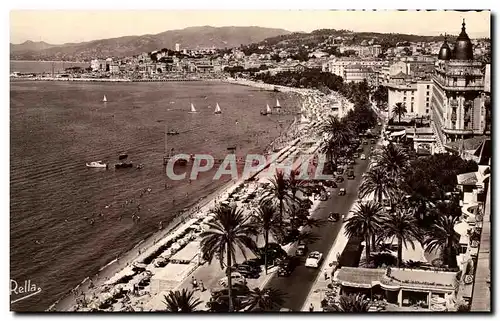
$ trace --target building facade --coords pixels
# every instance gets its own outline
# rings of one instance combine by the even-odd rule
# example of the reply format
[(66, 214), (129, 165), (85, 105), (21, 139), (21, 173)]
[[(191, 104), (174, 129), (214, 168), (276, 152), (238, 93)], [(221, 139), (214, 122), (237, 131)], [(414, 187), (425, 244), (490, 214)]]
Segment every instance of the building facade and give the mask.
[(430, 80), (414, 80), (409, 76), (401, 73), (390, 78), (390, 80), (386, 85), (388, 89), (388, 95), (389, 117), (393, 117), (393, 107), (398, 103), (403, 103), (406, 107), (406, 112), (405, 117), (411, 118), (431, 115), (431, 105), (433, 90), (433, 82)]
[(457, 38), (453, 51), (449, 46), (446, 40), (440, 49), (433, 76), (432, 114), (438, 137), (443, 144), (477, 135), (484, 134), (486, 126), (486, 115), (485, 73), (481, 62), (473, 60), (473, 46), (466, 32), (464, 20), (461, 32)]

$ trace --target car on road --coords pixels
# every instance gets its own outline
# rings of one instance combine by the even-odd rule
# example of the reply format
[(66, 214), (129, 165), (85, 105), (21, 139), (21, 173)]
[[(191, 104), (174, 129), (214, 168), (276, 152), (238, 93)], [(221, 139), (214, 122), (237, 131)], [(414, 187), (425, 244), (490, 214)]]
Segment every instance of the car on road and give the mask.
[(324, 181), (323, 184), (326, 187), (333, 188), (337, 188), (337, 186), (336, 182), (332, 181)]
[(302, 243), (299, 243), (295, 252), (296, 257), (297, 256), (301, 256), (305, 255), (308, 249), (307, 245)]
[(298, 257), (288, 257), (281, 262), (278, 269), (278, 276), (287, 276), (291, 275), (299, 263), (299, 261)]
[(364, 140), (366, 141), (363, 141), (363, 145), (368, 145), (368, 141)]
[(371, 139), (371, 144), (375, 144), (375, 140), (373, 139)]
[(329, 221), (334, 222), (338, 222), (342, 216), (340, 213), (338, 213), (330, 212), (328, 219)]
[(321, 193), (320, 197), (319, 198), (320, 201), (327, 201), (329, 196), (329, 194), (327, 193)]
[[(232, 272), (231, 274), (231, 278), (232, 284), (245, 285), (247, 284), (246, 279), (241, 273), (237, 272)], [(226, 287), (228, 286), (228, 278), (226, 277), (223, 278), (219, 280), (219, 285)]]
[(354, 165), (355, 164), (355, 160), (354, 159), (350, 159), (348, 162), (349, 165)]
[(359, 156), (359, 154), (358, 153), (354, 153), (353, 156), (354, 158), (358, 158)]
[(338, 167), (340, 168), (337, 168), (336, 173), (338, 175), (342, 175), (344, 173), (344, 169), (342, 167)]
[(305, 266), (308, 267), (318, 268), (320, 264), (323, 257), (323, 254), (317, 251), (312, 251), (308, 256), (305, 263)]
[(337, 176), (335, 180), (337, 183), (342, 183), (344, 180), (343, 176)]
[(338, 196), (342, 196), (346, 194), (346, 192), (345, 188), (341, 188), (338, 193)]
[(351, 180), (355, 178), (354, 171), (351, 170), (351, 172), (350, 170), (347, 176), (347, 178)]
[(360, 158), (361, 160), (365, 160), (366, 159), (366, 155), (365, 154), (361, 154)]

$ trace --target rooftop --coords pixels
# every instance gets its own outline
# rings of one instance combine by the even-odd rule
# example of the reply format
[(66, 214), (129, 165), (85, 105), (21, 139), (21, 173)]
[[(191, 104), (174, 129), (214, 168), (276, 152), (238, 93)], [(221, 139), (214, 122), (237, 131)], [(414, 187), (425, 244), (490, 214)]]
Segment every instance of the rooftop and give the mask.
[(476, 184), (478, 181), (477, 177), (476, 172), (472, 172), (468, 173), (465, 173), (457, 175), (457, 184), (462, 185), (476, 185)]

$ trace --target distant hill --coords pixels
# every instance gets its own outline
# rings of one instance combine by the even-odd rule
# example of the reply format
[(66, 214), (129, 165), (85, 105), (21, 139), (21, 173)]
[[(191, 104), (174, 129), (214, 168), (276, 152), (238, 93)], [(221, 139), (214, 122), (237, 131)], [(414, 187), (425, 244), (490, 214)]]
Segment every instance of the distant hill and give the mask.
[(191, 27), (180, 30), (172, 30), (153, 35), (131, 36), (98, 40), (88, 42), (57, 45), (52, 45), (42, 42), (36, 42), (28, 41), (20, 45), (10, 44), (11, 51), (10, 58), (20, 60), (87, 60), (95, 58), (118, 57), (131, 56), (164, 48), (173, 49), (178, 42), (182, 48), (192, 49), (212, 47), (221, 48), (230, 48), (259, 42), (267, 38), (290, 34), (288, 30), (257, 27), (253, 26), (247, 27), (219, 27), (202, 26), (198, 27)]
[(11, 53), (16, 52), (34, 51), (38, 51), (46, 49), (51, 48), (58, 45), (47, 44), (49, 43), (47, 43), (42, 41), (38, 42), (34, 42), (29, 40), (21, 44), (10, 44), (10, 49)]

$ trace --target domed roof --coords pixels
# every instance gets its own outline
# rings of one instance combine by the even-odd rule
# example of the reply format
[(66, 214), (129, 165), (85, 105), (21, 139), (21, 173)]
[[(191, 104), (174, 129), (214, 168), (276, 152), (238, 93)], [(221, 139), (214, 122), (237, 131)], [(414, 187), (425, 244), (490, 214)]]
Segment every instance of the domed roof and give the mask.
[(452, 56), (452, 51), (449, 46), (447, 42), (447, 38), (445, 34), (445, 36), (444, 42), (440, 50), (438, 56), (438, 60), (450, 60)]
[(454, 49), (454, 52), (453, 59), (458, 60), (472, 60), (473, 58), (473, 46), (470, 39), (465, 30), (465, 19), (463, 20), (462, 29), (460, 35), (457, 37)]

